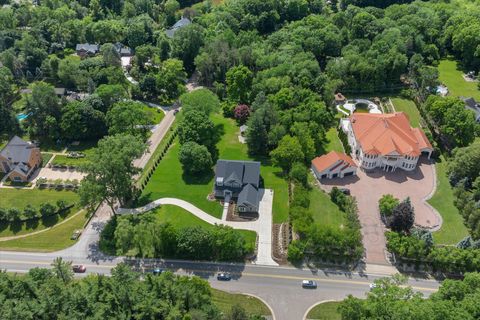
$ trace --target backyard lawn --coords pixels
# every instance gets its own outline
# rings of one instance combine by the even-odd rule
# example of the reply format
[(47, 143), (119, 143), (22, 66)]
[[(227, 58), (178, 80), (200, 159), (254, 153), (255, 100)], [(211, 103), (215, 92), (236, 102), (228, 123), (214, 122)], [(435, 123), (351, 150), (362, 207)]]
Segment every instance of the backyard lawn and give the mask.
[(41, 154), (42, 160), (42, 166), (45, 167), (45, 166), (52, 157), (54, 155), (51, 153), (46, 153), (42, 152)]
[(22, 189), (0, 188), (0, 208), (6, 208), (15, 207), (21, 210), (28, 204), (38, 208), (43, 203), (48, 202), (54, 204), (59, 200), (64, 200), (69, 204), (78, 202), (79, 198), (75, 192), (69, 191), (44, 190), (36, 189)]
[(326, 302), (318, 305), (313, 308), (308, 314), (306, 318), (312, 320), (340, 320), (341, 316), (337, 309), (340, 303), (341, 302)]
[(314, 178), (312, 174), (309, 176), (312, 187), (310, 194), (310, 205), (309, 210), (312, 214), (314, 221), (317, 223), (324, 225), (341, 228), (345, 222), (345, 214), (330, 200), (330, 196), (322, 190), (317, 186), (313, 184), (315, 178)]
[(214, 304), (219, 308), (222, 313), (228, 314), (230, 311), (232, 306), (236, 304), (244, 308), (248, 314), (261, 315), (270, 317), (271, 313), (269, 309), (263, 302), (256, 298), (251, 296), (240, 294), (233, 294), (212, 288), (211, 287), (212, 298)]
[(326, 136), (327, 143), (324, 147), (325, 151), (325, 153), (332, 151), (344, 152), (344, 149), (342, 144), (339, 138), (338, 137), (338, 132), (336, 127), (332, 127), (327, 131)]
[(408, 116), (409, 117), (411, 126), (414, 127), (420, 128), (420, 124), (421, 116), (414, 102), (411, 100), (398, 97), (394, 97), (396, 98), (391, 98), (391, 100), (397, 112), (405, 112)]
[(433, 234), (434, 239), (437, 244), (455, 244), (468, 235), (468, 231), (463, 222), (463, 219), (458, 210), (454, 205), (454, 197), (452, 188), (449, 183), (446, 171), (446, 161), (442, 156), (436, 164), (437, 178), (437, 189), (433, 197), (427, 202), (439, 211), (443, 219), (443, 223), (441, 229)]
[(87, 142), (82, 142), (78, 145), (72, 145), (68, 146), (67, 152), (78, 152), (83, 153), (86, 157), (78, 158), (70, 158), (65, 155), (56, 155), (52, 162), (53, 165), (57, 165), (78, 166), (83, 165), (89, 161), (89, 156), (93, 153), (94, 149), (97, 145), (97, 141), (91, 141)]
[(458, 69), (458, 64), (455, 60), (447, 59), (441, 61), (438, 67), (439, 73), (439, 79), (441, 83), (445, 84), (448, 88), (450, 95), (455, 96), (472, 97), (476, 99), (474, 100), (480, 101), (480, 90), (478, 90), (478, 82), (468, 82), (464, 80), (463, 75), (463, 71)]
[[(222, 213), (222, 207), (218, 201), (208, 201), (207, 196), (213, 191), (213, 181), (214, 175), (213, 171), (201, 177), (196, 177), (184, 176), (182, 168), (178, 158), (180, 146), (177, 138), (165, 156), (160, 162), (144, 190), (138, 204), (142, 205), (162, 197), (175, 197), (190, 202), (201, 209), (215, 217), (220, 218)], [(261, 175), (264, 180), (265, 187), (274, 189), (273, 217), (274, 223), (287, 221), (288, 217), (288, 186), (285, 180), (281, 176), (281, 169), (274, 167), (266, 159), (258, 159), (262, 162), (261, 171)], [(220, 159), (245, 160), (251, 159), (247, 156), (247, 149), (246, 145), (240, 143), (237, 136), (239, 130), (234, 121), (217, 114), (214, 114), (212, 119), (218, 130), (223, 136), (217, 145)]]
[(24, 251), (39, 252), (50, 252), (60, 250), (68, 247), (74, 244), (77, 240), (71, 240), (70, 238), (75, 230), (81, 229), (86, 221), (86, 217), (83, 210), (79, 212), (71, 219), (64, 223), (41, 233), (24, 238), (0, 242), (0, 250)]
[(149, 107), (148, 105), (144, 105), (144, 106), (143, 110), (147, 112), (151, 117), (154, 124), (157, 124), (161, 122), (165, 115), (163, 111), (157, 108)]

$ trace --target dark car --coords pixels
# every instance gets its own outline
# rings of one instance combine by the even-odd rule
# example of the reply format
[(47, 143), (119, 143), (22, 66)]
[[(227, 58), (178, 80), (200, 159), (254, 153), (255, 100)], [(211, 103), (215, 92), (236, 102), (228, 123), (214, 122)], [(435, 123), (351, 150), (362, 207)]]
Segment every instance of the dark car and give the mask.
[(83, 265), (73, 265), (72, 268), (73, 272), (78, 273), (82, 273), (86, 272), (86, 267)]
[(158, 275), (162, 274), (165, 270), (160, 268), (155, 268), (155, 270), (154, 268), (152, 272), (153, 274), (154, 275)]
[(303, 280), (302, 282), (302, 286), (303, 288), (307, 288), (316, 289), (317, 287), (317, 285), (316, 281), (310, 280)]
[(224, 281), (230, 281), (231, 279), (231, 275), (228, 273), (218, 273), (217, 276), (217, 280)]
[(339, 191), (346, 195), (350, 195), (351, 193), (350, 194), (350, 189), (346, 188), (339, 188)]

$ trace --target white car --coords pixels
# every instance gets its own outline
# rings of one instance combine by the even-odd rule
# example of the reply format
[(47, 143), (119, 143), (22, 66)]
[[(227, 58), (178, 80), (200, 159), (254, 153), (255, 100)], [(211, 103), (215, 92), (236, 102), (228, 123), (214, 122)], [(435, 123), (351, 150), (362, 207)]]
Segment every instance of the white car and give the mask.
[(317, 285), (316, 281), (310, 280), (303, 280), (302, 282), (302, 286), (303, 288), (307, 288), (316, 289), (317, 287)]

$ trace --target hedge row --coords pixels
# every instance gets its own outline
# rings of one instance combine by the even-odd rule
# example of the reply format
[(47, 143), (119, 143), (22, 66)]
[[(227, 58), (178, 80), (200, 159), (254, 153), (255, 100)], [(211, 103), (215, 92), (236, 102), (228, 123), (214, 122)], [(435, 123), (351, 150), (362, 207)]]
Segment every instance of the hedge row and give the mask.
[(55, 205), (50, 203), (44, 203), (39, 206), (39, 208), (36, 208), (29, 204), (22, 210), (14, 207), (8, 208), (0, 208), (0, 222), (22, 222), (35, 219), (42, 218), (58, 214), (67, 210), (73, 207), (73, 204), (68, 204), (63, 200), (58, 200)]

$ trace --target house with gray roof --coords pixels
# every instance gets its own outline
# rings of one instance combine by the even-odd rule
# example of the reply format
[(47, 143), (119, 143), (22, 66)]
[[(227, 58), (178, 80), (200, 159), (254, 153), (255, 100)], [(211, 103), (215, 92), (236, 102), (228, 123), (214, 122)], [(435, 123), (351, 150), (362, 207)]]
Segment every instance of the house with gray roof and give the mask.
[(76, 52), (78, 56), (83, 57), (90, 56), (94, 55), (98, 53), (100, 49), (100, 47), (98, 44), (94, 44), (84, 43), (82, 44), (77, 44), (76, 47)]
[(172, 27), (165, 31), (167, 37), (172, 38), (173, 38), (176, 31), (192, 23), (188, 18), (183, 17), (175, 23)]
[(20, 182), (27, 182), (37, 168), (41, 167), (42, 159), (40, 149), (31, 143), (23, 140), (17, 136), (14, 136), (0, 152), (0, 172), (5, 173), (10, 180)]
[(475, 99), (472, 97), (464, 98), (466, 97), (461, 97), (465, 104), (465, 108), (473, 111), (475, 114), (476, 121), (480, 123), (480, 103), (477, 103)]
[(221, 199), (228, 203), (231, 199), (236, 200), (238, 212), (249, 213), (258, 213), (260, 197), (259, 195), (260, 177), (260, 162), (252, 161), (218, 160), (215, 169), (215, 180), (214, 191), (216, 199)]

